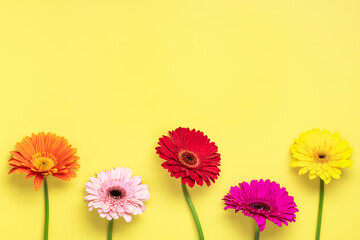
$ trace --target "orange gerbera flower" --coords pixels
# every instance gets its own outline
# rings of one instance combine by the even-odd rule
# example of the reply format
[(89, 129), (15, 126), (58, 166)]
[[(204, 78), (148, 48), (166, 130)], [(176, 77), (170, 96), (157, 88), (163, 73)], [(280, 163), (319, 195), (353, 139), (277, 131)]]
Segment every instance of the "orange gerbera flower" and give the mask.
[(34, 187), (36, 191), (39, 189), (42, 183), (44, 176), (52, 175), (60, 179), (68, 181), (72, 178), (76, 177), (76, 173), (72, 170), (81, 167), (76, 161), (80, 158), (74, 155), (77, 151), (77, 149), (73, 148), (69, 145), (68, 140), (55, 134), (42, 132), (37, 134), (32, 134), (32, 137), (26, 136), (23, 141), (16, 144), (17, 151), (11, 151), (12, 157), (9, 161), (10, 166), (14, 167), (8, 173), (16, 173), (27, 174), (26, 178), (28, 179), (35, 176), (34, 183)]

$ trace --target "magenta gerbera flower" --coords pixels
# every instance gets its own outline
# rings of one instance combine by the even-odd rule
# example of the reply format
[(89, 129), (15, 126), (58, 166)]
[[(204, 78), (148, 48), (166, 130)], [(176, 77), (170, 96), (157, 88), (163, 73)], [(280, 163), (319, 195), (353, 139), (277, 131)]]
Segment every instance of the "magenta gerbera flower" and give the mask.
[(202, 187), (204, 181), (208, 186), (218, 178), (220, 171), (219, 167), (220, 165), (220, 154), (217, 152), (218, 148), (203, 132), (180, 127), (175, 130), (169, 132), (170, 137), (166, 136), (161, 137), (158, 143), (160, 146), (156, 148), (157, 154), (166, 161), (162, 163), (162, 167), (168, 170), (174, 178), (182, 178), (182, 184), (188, 184), (190, 188), (196, 183)]
[(97, 208), (101, 217), (110, 220), (119, 218), (119, 216), (124, 218), (126, 222), (130, 222), (132, 218), (131, 214), (134, 215), (142, 214), (144, 212), (145, 208), (143, 201), (147, 201), (150, 197), (148, 186), (144, 184), (141, 184), (142, 178), (138, 176), (132, 177), (132, 169), (121, 167), (117, 167), (117, 168), (103, 172), (97, 173), (97, 178), (91, 177), (89, 182), (85, 183), (86, 189), (85, 201), (90, 202), (88, 203), (89, 211)]
[(288, 222), (295, 222), (296, 215), (295, 214), (298, 210), (293, 197), (288, 195), (286, 188), (280, 188), (279, 184), (273, 181), (267, 180), (265, 181), (261, 179), (259, 180), (251, 180), (250, 185), (246, 182), (243, 182), (236, 186), (230, 188), (230, 192), (223, 199), (226, 205), (225, 209), (235, 209), (235, 213), (241, 210), (244, 215), (254, 218), (259, 227), (259, 231), (263, 231), (265, 227), (267, 219), (281, 227), (283, 223), (288, 226)]

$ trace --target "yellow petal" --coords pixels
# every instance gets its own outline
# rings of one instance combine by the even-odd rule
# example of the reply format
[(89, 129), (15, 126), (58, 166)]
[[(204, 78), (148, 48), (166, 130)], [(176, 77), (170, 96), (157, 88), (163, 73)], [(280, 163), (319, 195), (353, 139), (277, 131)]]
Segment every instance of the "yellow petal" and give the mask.
[(314, 159), (308, 155), (306, 155), (299, 153), (293, 153), (293, 157), (296, 159), (304, 161), (314, 161)]
[(304, 167), (300, 169), (298, 173), (300, 175), (302, 175), (308, 172), (309, 170), (305, 167)]
[(296, 159), (292, 159), (290, 163), (291, 167), (305, 167), (313, 164), (312, 162), (304, 161), (300, 161)]
[(290, 149), (292, 153), (297, 153), (295, 152), (309, 156), (311, 156), (311, 150), (308, 148), (307, 147), (305, 148), (297, 144), (293, 144), (295, 145), (292, 145)]
[(323, 164), (322, 166), (324, 170), (325, 171), (329, 173), (331, 177), (336, 178), (334, 179), (339, 179), (340, 177), (341, 172), (339, 169), (340, 173), (339, 173), (336, 171), (333, 170), (336, 169), (331, 167), (327, 164)]
[(317, 177), (317, 175), (315, 174), (311, 174), (310, 172), (309, 176), (309, 180), (310, 178), (311, 180)]
[(350, 159), (348, 159), (346, 160), (331, 161), (327, 163), (332, 167), (344, 168), (345, 167), (352, 167), (353, 163), (354, 162)]
[(324, 182), (326, 184), (327, 184), (331, 181), (331, 177), (329, 177), (325, 179)]

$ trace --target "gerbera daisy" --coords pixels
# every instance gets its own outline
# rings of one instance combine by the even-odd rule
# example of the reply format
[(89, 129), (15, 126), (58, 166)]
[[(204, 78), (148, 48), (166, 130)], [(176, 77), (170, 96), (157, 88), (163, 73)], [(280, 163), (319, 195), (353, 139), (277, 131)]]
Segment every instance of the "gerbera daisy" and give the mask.
[(353, 150), (349, 145), (349, 142), (343, 139), (340, 139), (340, 134), (336, 133), (332, 134), (326, 130), (321, 131), (320, 129), (313, 129), (311, 130), (300, 134), (300, 136), (290, 148), (293, 158), (291, 162), (291, 167), (300, 167), (299, 175), (309, 172), (309, 178), (313, 179), (319, 176), (320, 178), (320, 192), (317, 227), (316, 234), (316, 240), (320, 239), (320, 234), (322, 218), (324, 191), (324, 183), (329, 183), (332, 178), (339, 179), (341, 174), (340, 168), (348, 167), (352, 169), (353, 162), (350, 158)]
[(141, 184), (142, 178), (138, 176), (132, 176), (132, 170), (128, 168), (120, 167), (117, 168), (103, 172), (97, 173), (97, 178), (91, 177), (89, 182), (85, 183), (86, 190), (85, 201), (90, 202), (88, 203), (89, 211), (97, 209), (102, 218), (107, 218), (107, 220), (118, 219), (119, 216), (124, 218), (126, 222), (130, 222), (132, 219), (132, 215), (137, 215), (141, 214), (146, 210), (143, 201), (149, 200), (150, 196), (147, 184)]
[(220, 165), (220, 155), (217, 151), (218, 149), (214, 142), (210, 142), (210, 140), (203, 132), (180, 127), (173, 131), (169, 131), (170, 137), (166, 136), (161, 137), (158, 143), (160, 146), (156, 148), (157, 154), (166, 161), (162, 165), (162, 167), (168, 170), (174, 178), (182, 177), (182, 184), (188, 184), (191, 188), (196, 183), (202, 187), (204, 181), (208, 186), (218, 178), (220, 171), (219, 167)]
[(16, 173), (27, 174), (26, 178), (28, 179), (34, 177), (34, 187), (36, 191), (40, 188), (42, 181), (45, 176), (52, 175), (60, 179), (69, 181), (72, 178), (76, 177), (75, 171), (71, 170), (81, 167), (76, 161), (80, 158), (74, 155), (77, 151), (77, 150), (69, 145), (68, 140), (55, 134), (42, 132), (34, 135), (33, 133), (31, 137), (26, 136), (23, 141), (16, 144), (17, 151), (11, 151), (12, 157), (9, 161), (10, 166), (14, 167), (8, 173)]
[(252, 180), (249, 185), (247, 182), (243, 182), (236, 186), (230, 188), (230, 192), (222, 198), (227, 206), (223, 209), (234, 209), (236, 213), (241, 210), (244, 215), (254, 218), (260, 231), (264, 230), (266, 224), (266, 220), (269, 220), (281, 227), (283, 223), (288, 226), (288, 222), (295, 222), (296, 215), (295, 214), (298, 210), (293, 197), (288, 195), (288, 193), (285, 188), (280, 188), (279, 184), (273, 181), (259, 179), (261, 180)]
[(218, 178), (220, 171), (220, 155), (217, 151), (218, 149), (214, 142), (210, 142), (210, 140), (203, 132), (192, 129), (179, 127), (173, 131), (169, 131), (170, 137), (164, 135), (160, 138), (158, 143), (160, 146), (156, 148), (157, 154), (166, 161), (162, 163), (162, 167), (168, 170), (174, 178), (182, 178), (182, 187), (183, 193), (193, 215), (197, 228), (200, 240), (204, 239), (202, 229), (196, 212), (186, 188), (186, 183), (192, 188), (196, 183), (202, 187), (204, 181), (208, 186)]
[(325, 183), (329, 183), (332, 177), (336, 179), (340, 178), (341, 171), (340, 168), (348, 167), (351, 168), (354, 163), (350, 158), (353, 150), (349, 145), (348, 141), (341, 139), (339, 133), (332, 134), (326, 130), (313, 129), (313, 130), (300, 134), (300, 136), (291, 147), (291, 151), (293, 158), (291, 162), (291, 167), (301, 167), (299, 171), (299, 175), (309, 172), (309, 178), (313, 179), (319, 176)]
[(47, 176), (52, 175), (60, 179), (69, 181), (68, 180), (77, 176), (73, 170), (81, 166), (75, 162), (80, 158), (74, 155), (77, 150), (69, 145), (68, 140), (55, 134), (40, 132), (42, 133), (34, 134), (30, 137), (25, 137), (22, 142), (17, 143), (16, 146), (17, 151), (11, 151), (12, 157), (9, 161), (10, 166), (14, 167), (8, 173), (16, 173), (27, 174), (26, 178), (28, 179), (34, 177), (34, 187), (37, 192), (44, 180), (45, 206), (45, 216), (44, 239), (48, 240), (49, 208), (49, 203), (47, 183)]

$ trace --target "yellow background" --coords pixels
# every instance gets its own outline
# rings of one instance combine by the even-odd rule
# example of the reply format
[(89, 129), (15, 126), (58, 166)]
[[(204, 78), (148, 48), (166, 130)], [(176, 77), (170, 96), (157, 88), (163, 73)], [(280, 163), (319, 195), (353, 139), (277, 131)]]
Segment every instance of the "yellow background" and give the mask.
[(122, 218), (114, 223), (114, 239), (197, 239), (195, 225), (182, 194), (179, 180), (170, 177), (166, 170), (160, 167), (161, 162), (154, 149), (160, 136), (179, 126), (194, 128), (204, 131), (218, 146), (222, 156), (221, 175), (217, 182), (210, 187), (197, 187), (189, 190), (201, 220), (206, 239), (253, 239), (254, 222), (241, 214), (223, 210), (222, 198), (232, 186), (239, 182), (262, 178), (277, 181), (293, 195), (300, 211), (297, 215), (297, 222), (281, 228), (269, 222), (260, 239), (287, 239), (298, 240), (314, 238), (318, 199), (318, 180), (308, 180), (308, 176), (297, 176), (297, 170), (289, 167), (290, 155), (289, 150), (294, 138), (304, 131), (314, 128), (325, 128), (333, 132), (338, 131), (353, 147), (354, 169), (345, 169), (341, 178), (326, 185), (322, 234), (322, 240), (349, 239), (358, 236), (358, 218), (360, 214), (359, 170), (360, 132), (360, 82), (360, 2), (356, 0), (308, 0), (258, 1), (238, 0), (154, 0), (86, 0), (37, 1), (0, 0), (0, 155), (2, 162), (0, 170), (0, 185), (1, 239), (42, 239), (44, 210), (43, 189), (35, 193), (32, 180), (26, 180), (24, 175), (6, 175), (10, 168), (7, 162), (16, 142), (33, 132), (50, 131), (65, 136), (78, 151), (81, 167), (77, 172), (78, 177), (70, 182), (49, 178), (50, 210), (50, 239), (106, 239), (107, 221), (100, 218), (96, 212), (88, 212), (84, 198), (84, 183), (97, 172), (120, 166), (129, 167), (150, 186), (151, 198), (146, 204), (146, 212), (128, 224)]

